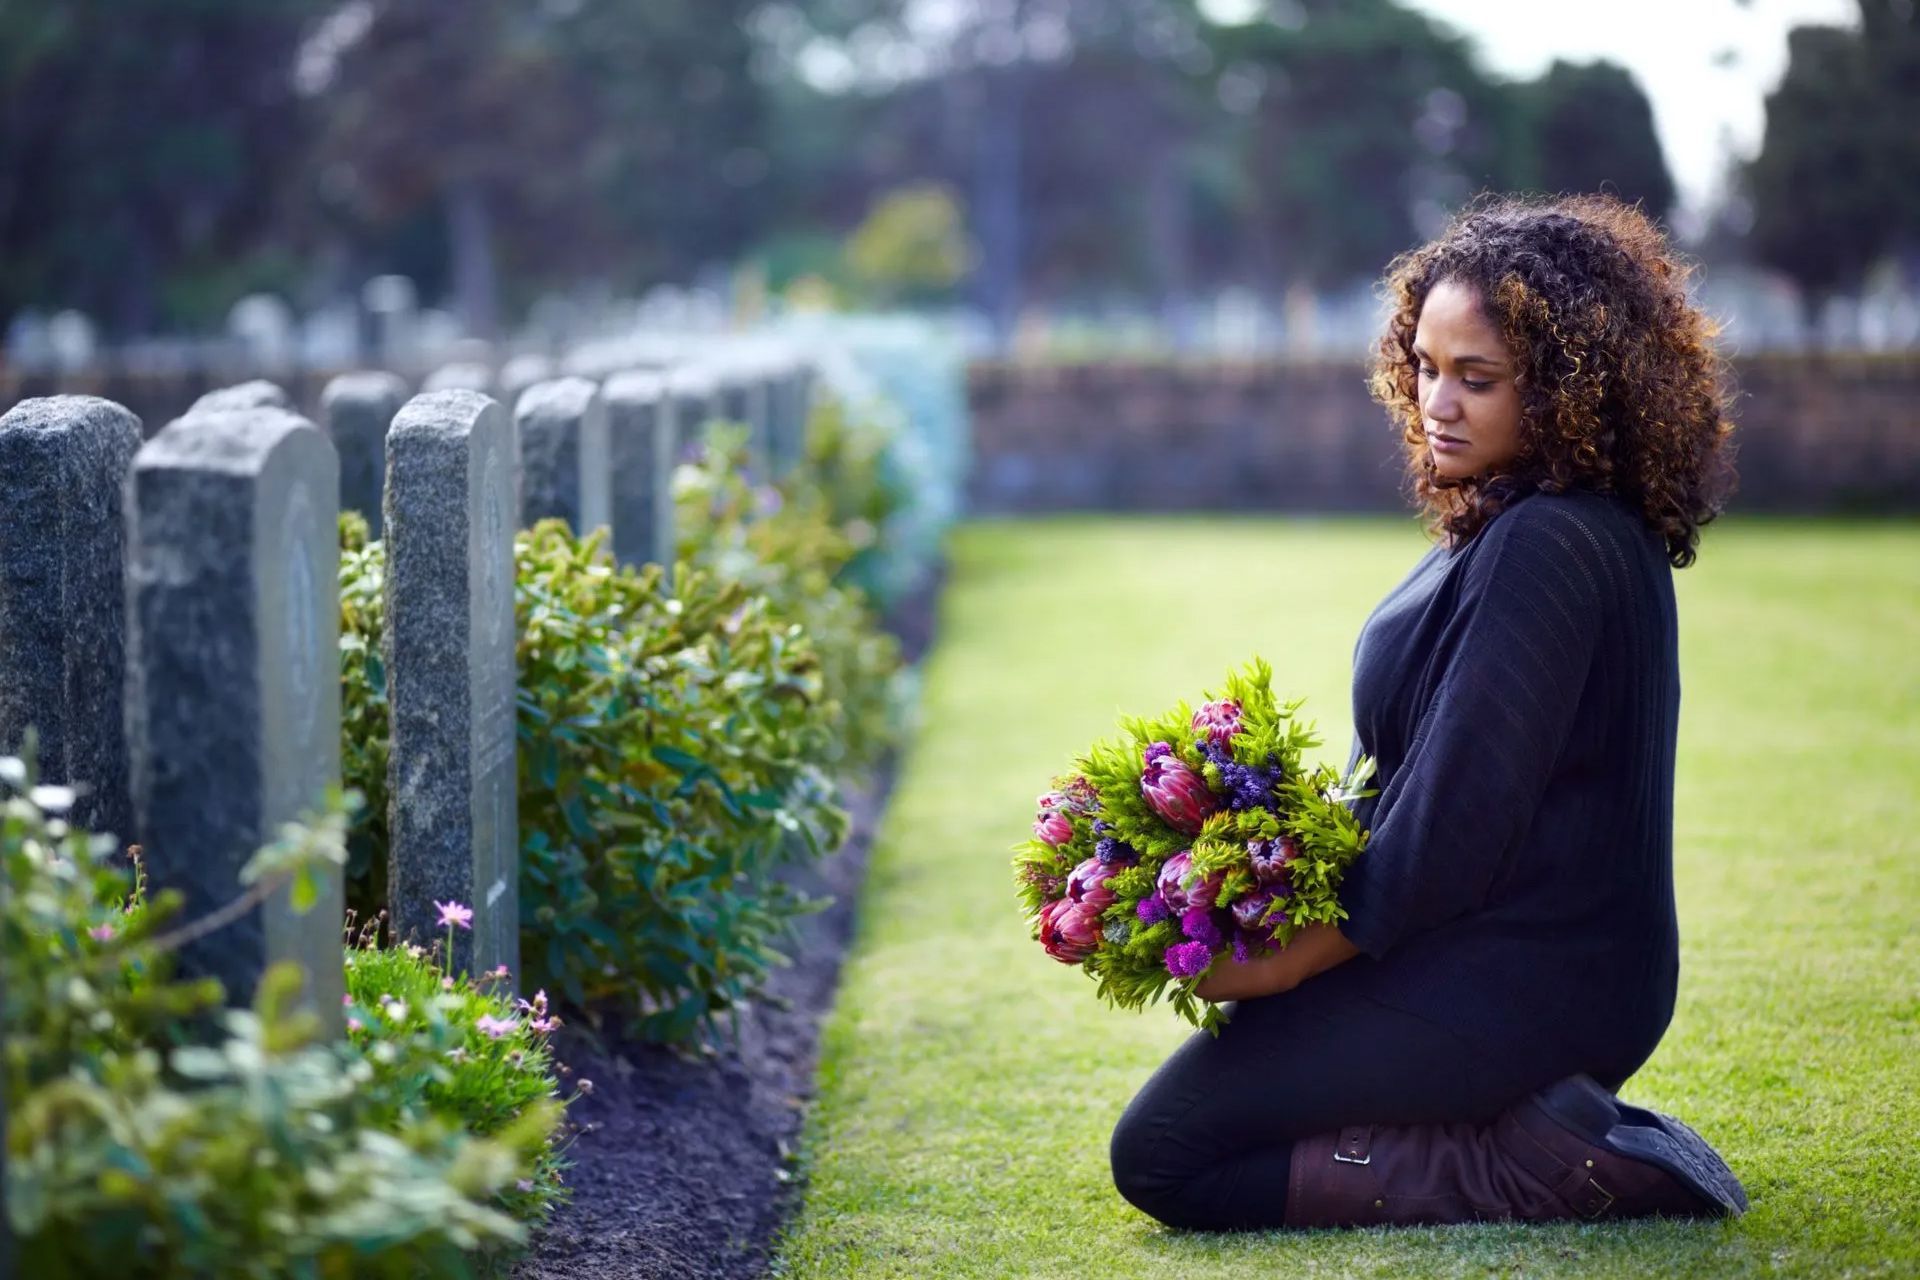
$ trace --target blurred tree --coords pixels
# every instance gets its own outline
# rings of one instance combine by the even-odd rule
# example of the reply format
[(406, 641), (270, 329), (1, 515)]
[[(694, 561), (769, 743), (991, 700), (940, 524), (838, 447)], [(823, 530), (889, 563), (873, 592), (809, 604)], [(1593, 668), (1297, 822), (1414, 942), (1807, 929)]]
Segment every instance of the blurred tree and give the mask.
[(1876, 168), (1886, 185), (1887, 221), (1885, 249), (1899, 259), (1909, 286), (1920, 290), (1920, 122), (1920, 4), (1912, 0), (1859, 0), (1869, 76), (1879, 102), (1870, 120), (1875, 134), (1870, 146), (1881, 159)]
[(1447, 214), (1483, 186), (1511, 187), (1521, 168), (1514, 151), (1513, 95), (1480, 72), (1467, 41), (1393, 0), (1299, 0), (1293, 25), (1265, 22), (1223, 29), (1215, 38), (1226, 100), (1245, 104), (1243, 228), (1258, 255), (1256, 277), (1271, 290), (1294, 282), (1330, 287), (1377, 273), (1390, 257), (1439, 229)]
[(401, 236), (424, 209), (437, 210), (456, 308), (471, 330), (487, 334), (497, 323), (502, 270), (523, 289), (593, 278), (616, 288), (690, 276), (704, 262), (732, 257), (768, 218), (764, 202), (752, 198), (767, 176), (760, 88), (751, 75), (747, 0), (653, 3), (648, 0), (377, 0), (355, 0), (340, 11), (370, 8), (364, 31), (335, 51), (333, 72), (316, 91), (323, 120), (319, 187), (357, 238)]
[(1630, 202), (1640, 202), (1649, 215), (1663, 220), (1671, 211), (1676, 193), (1655, 128), (1651, 104), (1629, 70), (1605, 59), (1579, 65), (1556, 59), (1540, 77), (1519, 87), (1530, 143), (1523, 185), (1548, 192), (1593, 192), (1605, 189)]
[[(158, 323), (203, 324), (217, 319), (230, 291), (290, 282), (277, 266), (284, 237), (283, 180), (302, 154), (304, 133), (291, 81), (292, 59), (305, 25), (321, 7), (316, 0), (68, 0), (64, 3), (0, 3), (0, 277), (0, 327), (22, 305), (81, 307), (119, 335), (146, 331)], [(198, 288), (194, 280), (209, 276), (223, 282), (217, 290)]]
[[(1788, 36), (1789, 62), (1779, 87), (1767, 97), (1762, 149), (1744, 172), (1754, 216), (1749, 239), (1759, 260), (1785, 273), (1799, 285), (1809, 324), (1833, 293), (1858, 288), (1867, 269), (1888, 247), (1894, 216), (1888, 185), (1902, 178), (1880, 171), (1892, 158), (1885, 147), (1886, 134), (1875, 118), (1886, 106), (1872, 75), (1872, 61), (1859, 34), (1839, 27), (1795, 27)], [(1903, 126), (1911, 131), (1913, 116), (1908, 115)], [(1903, 178), (1909, 184), (1916, 180), (1911, 170)]]
[[(320, 128), (317, 168), (321, 194), (361, 237), (403, 226), (425, 206), (440, 214), (456, 310), (471, 332), (489, 336), (498, 324), (500, 253), (517, 232), (530, 238), (553, 232), (558, 245), (574, 244), (581, 225), (568, 204), (578, 181), (568, 164), (584, 140), (587, 117), (564, 73), (554, 24), (532, 6), (509, 0), (384, 0), (332, 52), (334, 67), (313, 85)], [(538, 246), (524, 244), (529, 265), (543, 261)], [(357, 9), (351, 4), (339, 10), (343, 21)]]
[(846, 254), (851, 272), (867, 289), (872, 301), (885, 305), (923, 303), (942, 299), (965, 275), (971, 257), (961, 210), (950, 190), (941, 184), (923, 183), (894, 190), (880, 201), (847, 241)]

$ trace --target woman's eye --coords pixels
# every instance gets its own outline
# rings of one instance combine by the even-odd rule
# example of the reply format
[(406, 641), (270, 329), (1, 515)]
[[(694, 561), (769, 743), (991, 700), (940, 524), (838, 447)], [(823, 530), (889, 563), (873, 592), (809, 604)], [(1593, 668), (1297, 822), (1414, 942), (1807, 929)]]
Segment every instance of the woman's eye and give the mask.
[(1438, 372), (1423, 365), (1417, 366), (1418, 375), (1422, 377), (1436, 377)]
[(1478, 391), (1483, 391), (1493, 385), (1491, 381), (1481, 381), (1467, 380), (1463, 379), (1463, 385), (1471, 390)]

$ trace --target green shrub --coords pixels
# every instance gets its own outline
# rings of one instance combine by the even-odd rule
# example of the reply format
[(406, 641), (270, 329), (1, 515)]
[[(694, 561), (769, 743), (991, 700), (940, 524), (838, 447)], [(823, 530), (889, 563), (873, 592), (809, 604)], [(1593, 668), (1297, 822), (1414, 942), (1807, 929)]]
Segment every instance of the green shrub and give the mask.
[[(313, 1042), (314, 1018), (292, 1011), (298, 970), (277, 968), (263, 980), (254, 1012), (228, 1012), (211, 1044), (186, 1041), (219, 993), (217, 984), (176, 982), (168, 976), (163, 925), (175, 906), (169, 895), (148, 903), (136, 875), (110, 863), (112, 844), (69, 829), (40, 806), (61, 801), (58, 789), (36, 788), (22, 762), (0, 759), (0, 921), (5, 967), (6, 1206), (23, 1275), (216, 1276), (244, 1277), (461, 1275), (526, 1236), (502, 1200), (535, 1172), (557, 1119), (558, 1104), (536, 1100), (487, 1138), (477, 1138), (431, 1108), (400, 1105), (402, 1077), (412, 1066), (397, 1048), (383, 1077), (384, 1053)], [(263, 891), (286, 874), (343, 858), (344, 818), (337, 812), (256, 856), (248, 874)]]
[[(700, 462), (680, 467), (675, 483), (680, 559), (743, 586), (766, 603), (772, 616), (801, 626), (818, 656), (821, 688), (835, 732), (826, 764), (838, 772), (870, 769), (899, 738), (904, 717), (905, 691), (899, 642), (881, 628), (863, 590), (842, 580), (863, 542), (870, 545), (875, 531), (867, 516), (839, 510), (804, 471), (780, 490), (754, 489), (742, 478), (748, 433), (728, 424), (709, 429)], [(843, 489), (850, 504), (867, 486), (850, 482)], [(856, 504), (851, 510), (864, 513), (869, 506)]]
[(341, 722), (342, 775), (363, 797), (361, 816), (349, 830), (347, 876), (350, 892), (349, 906), (363, 919), (372, 919), (387, 902), (387, 826), (390, 735), (385, 668), (380, 644), (384, 620), (384, 546), (380, 543), (369, 544), (367, 523), (357, 512), (341, 514), (339, 661), (342, 681)]
[[(635, 1017), (639, 1033), (665, 1040), (687, 1040), (760, 989), (796, 916), (812, 905), (777, 879), (781, 865), (830, 851), (844, 839), (847, 823), (822, 764), (835, 754), (835, 711), (822, 697), (820, 660), (812, 638), (742, 583), (683, 568), (669, 581), (659, 565), (636, 571), (613, 565), (598, 533), (581, 540), (552, 520), (516, 539), (522, 984), (560, 991), (576, 1006), (615, 1001)], [(385, 725), (384, 680), (368, 674), (383, 619), (368, 581), (380, 572), (384, 548), (371, 543), (348, 559), (361, 579), (343, 584), (343, 598), (362, 602), (342, 615), (345, 715), (350, 724)], [(385, 750), (361, 749), (346, 756), (347, 781), (374, 794), (378, 780), (360, 771), (385, 768)], [(367, 806), (354, 837), (384, 862), (384, 810)], [(362, 909), (379, 909), (362, 876), (349, 891)]]

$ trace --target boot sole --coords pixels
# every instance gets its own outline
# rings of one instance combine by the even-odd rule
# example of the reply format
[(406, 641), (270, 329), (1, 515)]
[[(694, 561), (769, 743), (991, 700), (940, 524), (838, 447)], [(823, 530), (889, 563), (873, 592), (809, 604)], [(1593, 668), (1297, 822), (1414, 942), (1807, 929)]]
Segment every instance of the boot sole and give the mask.
[(1742, 1185), (1717, 1152), (1686, 1123), (1654, 1111), (1622, 1103), (1590, 1077), (1579, 1074), (1535, 1093), (1534, 1099), (1552, 1119), (1589, 1142), (1621, 1156), (1658, 1166), (1696, 1194), (1706, 1208), (1718, 1216), (1740, 1216), (1750, 1207)]

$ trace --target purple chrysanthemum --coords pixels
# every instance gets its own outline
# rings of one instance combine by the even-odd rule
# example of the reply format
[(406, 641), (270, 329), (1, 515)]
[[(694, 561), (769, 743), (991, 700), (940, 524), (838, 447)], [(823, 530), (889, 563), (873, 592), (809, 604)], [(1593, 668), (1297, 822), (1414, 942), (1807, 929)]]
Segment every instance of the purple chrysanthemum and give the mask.
[(1186, 942), (1169, 947), (1164, 956), (1164, 963), (1169, 973), (1178, 978), (1193, 977), (1205, 971), (1212, 961), (1212, 949), (1205, 944), (1198, 942)]
[(1155, 924), (1168, 919), (1173, 915), (1165, 900), (1157, 893), (1139, 901), (1136, 907), (1136, 914), (1140, 920), (1149, 925)]
[(1219, 928), (1207, 907), (1195, 906), (1187, 910), (1181, 917), (1182, 933), (1193, 942), (1204, 944), (1211, 949), (1220, 945), (1222, 939)]

